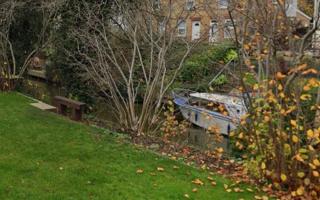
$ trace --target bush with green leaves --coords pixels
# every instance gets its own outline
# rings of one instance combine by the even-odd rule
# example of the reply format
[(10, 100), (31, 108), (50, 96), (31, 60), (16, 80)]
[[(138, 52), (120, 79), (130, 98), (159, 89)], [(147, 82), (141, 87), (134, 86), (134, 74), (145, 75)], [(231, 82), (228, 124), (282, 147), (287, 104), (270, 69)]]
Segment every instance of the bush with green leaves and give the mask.
[[(233, 60), (237, 58), (237, 53), (233, 45), (229, 43), (223, 43), (212, 46), (206, 46), (202, 48), (198, 52), (194, 52), (192, 56), (187, 60), (182, 70), (178, 79), (178, 82), (183, 83), (183, 85), (191, 85), (188, 87), (195, 87), (202, 88), (201, 85), (207, 85), (214, 76), (220, 71), (222, 66)], [(218, 78), (214, 84), (221, 85), (227, 83), (227, 77), (224, 75)]]

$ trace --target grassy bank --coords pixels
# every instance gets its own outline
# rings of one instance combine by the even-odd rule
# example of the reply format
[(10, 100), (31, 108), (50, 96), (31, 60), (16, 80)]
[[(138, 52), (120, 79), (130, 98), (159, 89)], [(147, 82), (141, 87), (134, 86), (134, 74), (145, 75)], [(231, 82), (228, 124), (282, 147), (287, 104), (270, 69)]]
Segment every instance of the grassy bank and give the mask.
[[(186, 199), (186, 195), (193, 199), (253, 199), (254, 194), (249, 192), (244, 188), (244, 193), (225, 192), (224, 184), (232, 184), (230, 181), (220, 176), (212, 176), (216, 182), (217, 186), (212, 186), (207, 178), (209, 173), (195, 169), (137, 148), (124, 142), (118, 137), (104, 131), (76, 123), (51, 113), (43, 112), (29, 105), (29, 100), (15, 93), (0, 93), (0, 199), (122, 199)], [(205, 185), (199, 186), (191, 182), (196, 179), (200, 179)], [(137, 169), (141, 169), (142, 173), (137, 173)], [(192, 192), (193, 188), (197, 188), (197, 192)], [(160, 167), (163, 171), (156, 170)]]

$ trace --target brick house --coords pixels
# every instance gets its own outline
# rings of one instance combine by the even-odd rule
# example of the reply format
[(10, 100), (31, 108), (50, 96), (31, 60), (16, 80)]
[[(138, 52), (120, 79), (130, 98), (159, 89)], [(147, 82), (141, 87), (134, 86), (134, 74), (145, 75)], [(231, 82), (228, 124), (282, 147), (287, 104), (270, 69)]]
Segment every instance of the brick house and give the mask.
[[(172, 17), (176, 23), (177, 35), (179, 37), (185, 38), (190, 41), (200, 39), (213, 43), (222, 41), (233, 37), (233, 27), (228, 12), (229, 0), (177, 0), (173, 1), (167, 0), (155, 0), (155, 4), (158, 9), (162, 11), (165, 15), (170, 8), (172, 11)], [(286, 5), (287, 12), (287, 16), (294, 18), (301, 23), (303, 27), (309, 27), (311, 18), (298, 9), (298, 5), (297, 0), (287, 0), (288, 7)], [(276, 6), (277, 2), (276, 0), (269, 0), (272, 5)], [(160, 30), (164, 30), (163, 24), (160, 23)], [(171, 5), (169, 9), (167, 5)]]

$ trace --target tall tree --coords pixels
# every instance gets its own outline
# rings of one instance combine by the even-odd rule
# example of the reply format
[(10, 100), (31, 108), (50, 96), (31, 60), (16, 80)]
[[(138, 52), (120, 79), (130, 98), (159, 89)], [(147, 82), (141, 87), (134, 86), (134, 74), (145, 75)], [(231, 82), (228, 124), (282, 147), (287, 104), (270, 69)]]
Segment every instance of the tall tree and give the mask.
[[(157, 126), (164, 96), (173, 83), (187, 56), (198, 41), (192, 43), (188, 41), (176, 37), (178, 21), (186, 16), (181, 14), (185, 9), (178, 6), (169, 1), (163, 4), (161, 10), (151, 1), (143, 0), (131, 3), (123, 0), (114, 0), (112, 3), (112, 9), (107, 12), (106, 3), (102, 2), (91, 5), (87, 3), (79, 4), (78, 8), (82, 23), (77, 28), (73, 30), (72, 35), (77, 40), (77, 51), (68, 53), (74, 60), (76, 65), (81, 66), (85, 71), (82, 76), (89, 77), (112, 103), (113, 111), (121, 127), (125, 129), (134, 136), (141, 134), (152, 132)], [(184, 45), (185, 52), (180, 58), (180, 62), (175, 66), (168, 66), (168, 56), (173, 53), (173, 46), (178, 42)], [(140, 93), (142, 97), (141, 109), (137, 109), (138, 99)]]

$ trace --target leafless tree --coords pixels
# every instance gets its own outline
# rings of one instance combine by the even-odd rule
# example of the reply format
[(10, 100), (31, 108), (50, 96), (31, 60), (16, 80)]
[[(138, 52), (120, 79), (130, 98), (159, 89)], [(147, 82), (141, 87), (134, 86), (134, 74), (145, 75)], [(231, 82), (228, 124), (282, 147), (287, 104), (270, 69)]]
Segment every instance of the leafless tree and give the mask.
[[(84, 76), (90, 77), (104, 94), (112, 102), (113, 110), (121, 127), (134, 134), (144, 134), (149, 133), (156, 129), (158, 124), (159, 116), (162, 106), (162, 101), (165, 95), (174, 82), (186, 59), (190, 52), (201, 40), (190, 42), (186, 39), (177, 37), (177, 27), (182, 19), (186, 19), (185, 7), (171, 1), (166, 1), (161, 5), (161, 9), (151, 1), (142, 1), (131, 3), (121, 0), (115, 0), (110, 10), (106, 10), (106, 5), (102, 3), (89, 6), (86, 2), (78, 6), (83, 24), (79, 24), (79, 28), (72, 33), (78, 42), (78, 48), (77, 52), (68, 52), (71, 58), (86, 71)], [(178, 44), (183, 47), (184, 53), (178, 57), (179, 63), (171, 65), (169, 65), (169, 57), (175, 54), (174, 46)], [(137, 110), (138, 96), (142, 97), (141, 104), (141, 108)]]
[[(14, 55), (12, 44), (9, 39), (9, 33), (10, 29), (13, 19), (14, 15), (14, 11), (18, 3), (19, 2), (13, 1), (1, 1), (0, 10), (0, 60), (1, 72), (1, 76), (5, 76), (6, 74), (10, 75), (15, 73), (16, 68), (16, 64), (15, 60)], [(12, 64), (12, 66), (9, 65)]]
[[(48, 0), (38, 1), (30, 0), (26, 1), (10, 0), (2, 0), (0, 3), (0, 62), (2, 78), (3, 76), (7, 79), (16, 78), (22, 77), (22, 76), (30, 62), (31, 58), (38, 52), (42, 49), (47, 46), (50, 41), (50, 36), (55, 23), (58, 16), (58, 11), (60, 7), (64, 4), (65, 0)], [(33, 9), (42, 13), (42, 24), (41, 31), (38, 35), (38, 42), (34, 44), (35, 48), (26, 54), (28, 55), (24, 58), (24, 62), (22, 66), (17, 66), (16, 58), (15, 54), (15, 50), (10, 37), (10, 31), (12, 27), (13, 23), (15, 19), (15, 15), (19, 10), (26, 9), (28, 5), (28, 9)]]
[(54, 35), (55, 31), (60, 24), (62, 19), (59, 17), (61, 17), (59, 12), (61, 8), (65, 5), (66, 1), (64, 0), (45, 0), (39, 1), (29, 0), (29, 2), (25, 2), (25, 6), (30, 6), (33, 2), (34, 8), (32, 8), (36, 11), (40, 12), (42, 16), (42, 21), (41, 19), (42, 24), (41, 27), (40, 32), (38, 35), (37, 41), (34, 45), (34, 47), (27, 55), (24, 60), (23, 64), (20, 68), (19, 72), (17, 73), (18, 77), (22, 77), (30, 63), (33, 56), (38, 53), (49, 45), (52, 41), (52, 36)]

